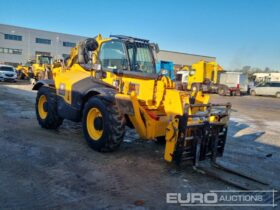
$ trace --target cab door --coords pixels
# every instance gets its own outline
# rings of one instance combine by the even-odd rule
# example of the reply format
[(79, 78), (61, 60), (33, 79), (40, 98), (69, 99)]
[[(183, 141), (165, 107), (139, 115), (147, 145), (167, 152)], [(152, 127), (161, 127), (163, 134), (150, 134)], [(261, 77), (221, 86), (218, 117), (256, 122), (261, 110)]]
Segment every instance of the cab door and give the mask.
[(265, 84), (260, 84), (256, 89), (256, 94), (259, 95), (269, 95), (270, 83), (263, 83)]
[[(129, 48), (127, 51), (127, 46), (123, 42), (116, 40), (111, 40), (102, 44), (100, 50), (99, 54), (99, 58), (103, 71), (107, 69), (106, 78), (103, 79), (103, 81), (114, 86), (122, 82), (122, 91), (128, 94), (133, 91), (137, 94), (137, 99), (142, 101), (149, 105), (153, 102), (154, 98), (154, 91), (155, 79), (151, 77), (152, 78), (144, 78), (145, 73), (149, 75), (149, 70), (151, 69), (152, 61), (148, 64), (145, 59), (148, 56), (144, 56), (148, 49), (139, 47), (137, 48)], [(115, 74), (108, 71), (110, 70), (115, 70), (113, 69), (123, 70), (123, 76), (118, 76)], [(147, 69), (147, 72), (143, 71)], [(134, 75), (138, 74), (138, 76)], [(134, 62), (131, 61), (134, 60)]]

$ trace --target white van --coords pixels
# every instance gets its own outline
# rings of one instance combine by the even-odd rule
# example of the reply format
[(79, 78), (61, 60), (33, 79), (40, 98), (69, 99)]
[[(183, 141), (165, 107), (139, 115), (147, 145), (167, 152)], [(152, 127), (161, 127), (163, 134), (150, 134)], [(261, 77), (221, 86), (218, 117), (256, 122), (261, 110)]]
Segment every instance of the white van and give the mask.
[(250, 92), (252, 96), (258, 95), (273, 96), (277, 96), (275, 97), (280, 98), (280, 82), (267, 82), (265, 83), (261, 83), (257, 85), (258, 86), (252, 88)]

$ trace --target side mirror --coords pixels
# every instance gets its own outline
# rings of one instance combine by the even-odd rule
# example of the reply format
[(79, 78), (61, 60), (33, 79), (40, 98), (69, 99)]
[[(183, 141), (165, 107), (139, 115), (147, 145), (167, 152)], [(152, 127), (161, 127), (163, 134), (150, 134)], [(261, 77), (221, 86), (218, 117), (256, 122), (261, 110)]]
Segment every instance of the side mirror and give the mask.
[(95, 51), (98, 47), (99, 46), (97, 41), (95, 41), (97, 40), (93, 38), (89, 38), (84, 41), (85, 44), (85, 48), (88, 50), (86, 51)]

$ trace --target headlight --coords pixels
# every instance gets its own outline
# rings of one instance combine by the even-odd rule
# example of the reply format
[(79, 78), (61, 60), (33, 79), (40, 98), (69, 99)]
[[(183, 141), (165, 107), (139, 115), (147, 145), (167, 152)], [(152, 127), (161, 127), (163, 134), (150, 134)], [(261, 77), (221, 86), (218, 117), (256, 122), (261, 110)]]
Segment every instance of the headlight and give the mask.
[(2, 72), (0, 72), (0, 76), (4, 76), (4, 73)]

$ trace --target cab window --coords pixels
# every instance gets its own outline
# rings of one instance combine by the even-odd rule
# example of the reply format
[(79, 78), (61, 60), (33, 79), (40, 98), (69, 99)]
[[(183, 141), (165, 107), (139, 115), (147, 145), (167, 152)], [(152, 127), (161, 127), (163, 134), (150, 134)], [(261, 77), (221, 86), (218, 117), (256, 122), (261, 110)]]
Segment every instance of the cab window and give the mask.
[(270, 85), (267, 83), (261, 83), (256, 86), (258, 87), (268, 87)]
[(124, 45), (122, 42), (116, 41), (110, 41), (102, 44), (99, 56), (99, 58), (102, 68), (113, 69), (127, 70), (128, 68), (128, 62), (125, 51)]
[(155, 67), (153, 58), (152, 53), (148, 45), (147, 44), (137, 43), (131, 43), (127, 45), (130, 62), (132, 71), (136, 71), (152, 74), (150, 73), (155, 73)]
[(271, 83), (271, 87), (280, 87), (280, 82), (276, 83)]
[(51, 64), (51, 57), (43, 56), (41, 56), (40, 59), (40, 63), (43, 64)]
[(270, 83), (266, 83), (265, 85), (264, 83), (264, 87), (270, 87), (272, 85)]
[(176, 74), (176, 81), (181, 82), (182, 80), (182, 74)]

